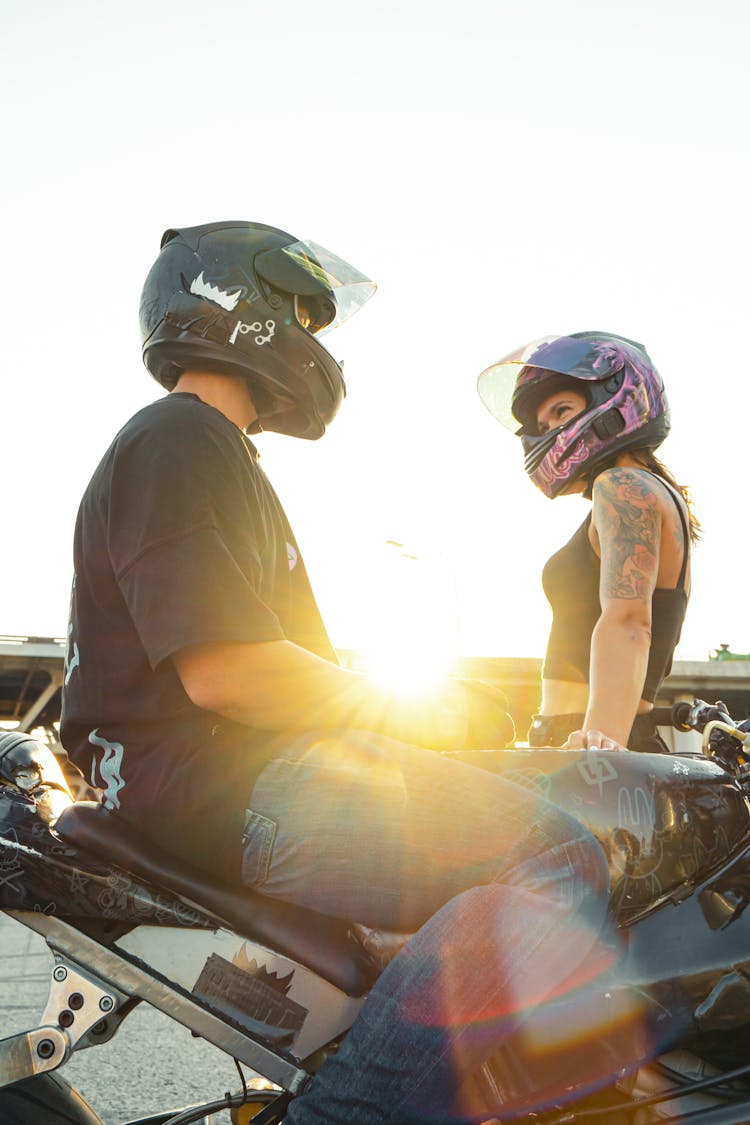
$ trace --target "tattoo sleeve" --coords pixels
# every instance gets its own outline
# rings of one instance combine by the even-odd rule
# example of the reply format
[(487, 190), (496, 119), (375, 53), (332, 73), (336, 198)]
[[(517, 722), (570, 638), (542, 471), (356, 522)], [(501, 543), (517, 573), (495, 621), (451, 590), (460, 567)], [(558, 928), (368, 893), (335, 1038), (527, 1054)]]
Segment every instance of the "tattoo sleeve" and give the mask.
[(658, 499), (648, 475), (628, 466), (609, 470), (598, 477), (595, 485), (593, 522), (599, 537), (601, 560), (601, 578), (600, 591), (602, 599), (638, 599), (650, 602), (657, 578), (661, 529), (661, 518)]

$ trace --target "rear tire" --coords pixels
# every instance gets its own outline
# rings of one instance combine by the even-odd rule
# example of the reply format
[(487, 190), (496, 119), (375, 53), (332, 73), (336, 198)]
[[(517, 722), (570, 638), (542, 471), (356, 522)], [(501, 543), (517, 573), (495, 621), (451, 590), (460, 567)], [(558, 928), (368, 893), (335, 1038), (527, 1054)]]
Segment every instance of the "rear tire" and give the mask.
[(0, 1089), (0, 1122), (4, 1125), (103, 1125), (102, 1119), (97, 1115), (80, 1093), (58, 1074), (50, 1072), (34, 1076)]

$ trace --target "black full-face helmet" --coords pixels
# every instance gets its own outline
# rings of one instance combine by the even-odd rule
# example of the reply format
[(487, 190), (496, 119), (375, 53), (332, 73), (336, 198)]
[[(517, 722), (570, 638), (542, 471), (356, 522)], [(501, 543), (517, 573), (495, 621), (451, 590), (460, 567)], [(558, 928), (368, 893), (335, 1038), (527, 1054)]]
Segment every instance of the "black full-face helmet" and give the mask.
[(183, 229), (168, 229), (162, 237), (160, 253), (145, 282), (141, 298), (140, 317), (144, 364), (163, 387), (172, 390), (183, 370), (193, 369), (245, 376), (262, 428), (309, 439), (318, 439), (335, 416), (346, 394), (342, 368), (317, 339), (357, 311), (375, 291), (375, 284), (351, 266), (313, 242), (303, 242), (276, 228), (249, 222), (223, 222)]

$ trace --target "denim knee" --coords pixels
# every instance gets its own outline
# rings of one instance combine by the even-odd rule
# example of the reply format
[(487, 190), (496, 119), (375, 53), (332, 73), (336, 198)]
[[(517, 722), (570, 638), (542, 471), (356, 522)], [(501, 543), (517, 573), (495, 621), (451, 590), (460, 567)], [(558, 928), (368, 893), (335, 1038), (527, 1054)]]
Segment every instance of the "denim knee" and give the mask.
[(581, 910), (590, 905), (594, 914), (601, 915), (606, 908), (610, 887), (610, 874), (608, 862), (601, 844), (587, 827), (565, 813), (551, 814), (541, 823), (533, 826), (525, 842), (526, 846), (511, 870), (499, 880), (514, 885), (523, 885), (537, 893), (543, 894), (572, 910)]

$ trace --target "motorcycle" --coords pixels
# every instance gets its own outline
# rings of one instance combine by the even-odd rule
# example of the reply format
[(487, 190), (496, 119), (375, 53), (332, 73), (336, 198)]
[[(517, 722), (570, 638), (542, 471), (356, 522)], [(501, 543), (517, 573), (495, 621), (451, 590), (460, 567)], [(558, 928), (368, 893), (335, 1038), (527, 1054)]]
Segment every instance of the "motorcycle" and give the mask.
[[(96, 1125), (101, 1119), (58, 1072), (75, 1052), (109, 1042), (138, 1003), (150, 1004), (223, 1051), (239, 1065), (242, 1089), (197, 1105), (156, 1112), (129, 1125), (207, 1125), (225, 1110), (235, 1125), (277, 1125), (345, 1036), (376, 977), (409, 936), (380, 933), (265, 897), (247, 888), (218, 885), (142, 840), (95, 802), (75, 801), (50, 748), (23, 733), (0, 734), (0, 910), (43, 937), (53, 954), (48, 1001), (36, 1027), (0, 1040), (0, 1120), (5, 1125)], [(559, 1125), (582, 1121), (611, 1125), (687, 1121), (708, 1125), (746, 1125), (750, 1120), (750, 920), (750, 723), (736, 725), (722, 704), (696, 700), (673, 707), (668, 718), (677, 729), (702, 733), (702, 753), (649, 754), (522, 749), (461, 753), (460, 758), (532, 788), (578, 817), (599, 839), (609, 863), (620, 956), (616, 978), (593, 974), (541, 1008), (539, 1027), (547, 1048), (535, 1061), (524, 1058), (526, 1085), (535, 1065), (536, 1106), (513, 1105), (512, 1118)], [(477, 1121), (499, 1125), (492, 1106), (513, 1104), (514, 1079), (505, 1047), (466, 1082), (464, 1103)], [(590, 1034), (580, 1044), (581, 1075), (574, 1073), (568, 1052), (563, 1069), (554, 1065), (556, 1043), (569, 1042), (585, 1009)], [(605, 1012), (595, 1044), (590, 1039), (592, 1002)], [(242, 1064), (257, 1076), (247, 1080)]]

